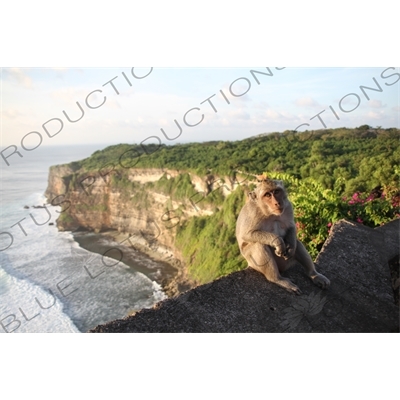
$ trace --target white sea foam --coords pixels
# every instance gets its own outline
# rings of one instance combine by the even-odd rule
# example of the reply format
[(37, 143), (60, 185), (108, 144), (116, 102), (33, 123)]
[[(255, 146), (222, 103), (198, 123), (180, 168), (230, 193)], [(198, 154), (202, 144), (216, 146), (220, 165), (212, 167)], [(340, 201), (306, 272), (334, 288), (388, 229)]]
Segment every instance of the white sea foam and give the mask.
[(55, 296), (30, 282), (13, 277), (0, 268), (0, 333), (24, 333), (28, 332), (35, 333), (51, 333), (80, 332), (72, 321), (63, 311), (63, 305)]
[[(2, 279), (3, 295), (2, 302), (8, 306), (1, 309), (0, 318), (12, 315), (5, 320), (4, 324), (12, 322), (13, 318), (21, 322), (20, 326), (14, 331), (45, 332), (53, 332), (56, 326), (68, 332), (72, 330), (64, 321), (70, 317), (80, 331), (85, 331), (113, 319), (125, 317), (130, 311), (150, 307), (157, 302), (166, 298), (160, 286), (141, 273), (111, 258), (87, 251), (79, 247), (69, 232), (58, 232), (54, 226), (33, 226), (27, 224), (25, 230), (27, 235), (15, 244), (14, 251), (0, 256), (4, 273), (8, 273), (10, 280)], [(42, 311), (36, 299), (50, 305), (55, 296), (57, 300), (54, 307)], [(30, 319), (29, 315), (35, 315), (40, 312), (34, 319)], [(12, 326), (16, 327), (19, 323), (15, 322)], [(13, 290), (8, 289), (13, 284)], [(53, 214), (53, 209), (49, 207)]]

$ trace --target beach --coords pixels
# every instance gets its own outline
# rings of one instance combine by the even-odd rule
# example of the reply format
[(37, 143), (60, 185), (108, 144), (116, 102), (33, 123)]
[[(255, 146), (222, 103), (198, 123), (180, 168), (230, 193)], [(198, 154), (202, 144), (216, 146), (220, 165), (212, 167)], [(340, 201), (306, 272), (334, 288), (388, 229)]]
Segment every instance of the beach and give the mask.
[[(96, 233), (85, 231), (81, 231), (73, 233), (74, 240), (84, 249), (94, 253), (114, 259), (117, 262), (128, 266), (134, 270), (143, 274), (161, 286), (164, 293), (169, 297), (173, 297), (195, 286), (195, 283), (189, 280), (184, 270), (182, 263), (175, 257), (171, 251), (165, 248), (158, 246), (149, 247), (134, 238), (127, 233), (121, 233), (114, 230), (110, 230), (105, 232)], [(105, 263), (111, 265), (111, 263), (107, 262)]]

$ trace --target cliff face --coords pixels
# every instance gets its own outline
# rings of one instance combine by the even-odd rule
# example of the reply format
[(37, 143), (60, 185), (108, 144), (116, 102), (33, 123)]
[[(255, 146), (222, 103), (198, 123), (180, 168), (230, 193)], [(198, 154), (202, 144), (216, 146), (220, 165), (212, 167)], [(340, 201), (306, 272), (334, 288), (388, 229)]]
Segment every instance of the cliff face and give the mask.
[[(51, 167), (48, 182), (48, 186), (45, 194), (49, 202), (61, 207), (57, 225), (60, 230), (76, 231), (81, 230), (93, 231), (97, 233), (110, 231), (119, 232), (118, 242), (125, 240), (126, 245), (135, 245), (140, 250), (150, 253), (157, 253), (167, 254), (182, 266), (183, 262), (181, 255), (175, 246), (175, 241), (177, 225), (189, 217), (195, 215), (200, 216), (212, 214), (215, 206), (201, 200), (218, 188), (223, 197), (227, 195), (238, 186), (227, 177), (223, 180), (212, 175), (201, 177), (181, 171), (160, 169), (131, 169), (120, 175), (118, 171), (108, 171), (104, 169), (98, 173), (74, 171), (73, 164)], [(174, 201), (155, 185), (162, 178), (167, 184), (177, 179), (186, 173), (193, 193), (183, 200)]]

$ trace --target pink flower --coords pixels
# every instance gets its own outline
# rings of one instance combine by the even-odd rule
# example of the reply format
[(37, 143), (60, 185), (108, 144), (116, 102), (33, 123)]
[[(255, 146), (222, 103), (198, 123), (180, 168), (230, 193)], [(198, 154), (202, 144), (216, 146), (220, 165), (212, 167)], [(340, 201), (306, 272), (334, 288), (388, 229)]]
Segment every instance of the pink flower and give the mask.
[(331, 227), (332, 225), (332, 223), (331, 222), (327, 224), (327, 227)]
[(363, 222), (363, 220), (359, 217), (357, 217), (357, 222), (362, 224)]

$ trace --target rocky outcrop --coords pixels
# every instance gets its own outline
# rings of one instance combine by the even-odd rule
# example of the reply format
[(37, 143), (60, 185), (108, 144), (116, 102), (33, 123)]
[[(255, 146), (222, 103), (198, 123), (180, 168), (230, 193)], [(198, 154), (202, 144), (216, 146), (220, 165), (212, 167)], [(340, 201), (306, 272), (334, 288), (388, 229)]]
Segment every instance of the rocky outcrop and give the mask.
[(312, 284), (299, 267), (294, 267), (284, 274), (294, 281), (302, 290), (302, 295), (296, 296), (269, 282), (259, 273), (251, 269), (231, 274), (206, 285), (199, 286), (179, 296), (159, 303), (151, 309), (144, 309), (133, 316), (96, 327), (91, 332), (348, 332), (399, 332), (399, 306), (395, 304), (395, 291), (399, 291), (392, 285), (399, 270), (390, 272), (390, 265), (398, 268), (400, 220), (394, 221), (380, 228), (372, 229), (343, 219), (333, 226), (330, 235), (316, 260), (319, 271), (331, 279), (331, 287), (327, 290), (321, 290)]
[[(46, 194), (48, 201), (55, 205), (59, 205), (63, 208), (56, 225), (61, 230), (73, 231), (81, 229), (97, 232), (112, 230), (129, 233), (136, 236), (130, 240), (146, 245), (156, 242), (162, 246), (173, 249), (173, 228), (171, 222), (165, 215), (167, 209), (168, 197), (162, 194), (146, 190), (145, 206), (140, 208), (135, 207), (137, 197), (143, 196), (143, 192), (139, 187), (135, 193), (113, 187), (110, 183), (112, 175), (103, 173), (103, 175), (94, 172), (74, 174), (73, 170), (67, 166), (57, 166), (50, 169), (49, 179)], [(143, 170), (131, 170), (128, 175), (129, 181), (141, 184), (157, 181), (165, 174), (171, 177), (179, 175), (177, 171), (169, 171), (154, 169), (147, 169)], [(172, 203), (170, 207), (178, 208), (180, 204)]]
[(96, 172), (85, 172), (73, 170), (74, 163), (50, 167), (48, 185), (45, 195), (49, 203), (60, 206), (62, 211), (57, 222), (58, 229), (71, 231), (82, 229), (98, 232), (112, 230), (133, 234), (139, 242), (145, 245), (156, 242), (160, 245), (174, 251), (175, 227), (182, 218), (212, 214), (212, 206), (198, 200), (213, 191), (218, 189), (226, 196), (239, 185), (231, 176), (222, 178), (212, 175), (201, 177), (189, 173), (191, 182), (197, 193), (190, 198), (180, 202), (172, 200), (168, 196), (145, 185), (159, 180), (163, 177), (169, 179), (177, 177), (182, 171), (152, 168), (146, 169), (129, 169), (125, 177), (131, 182), (139, 184), (134, 191), (128, 191), (110, 183), (115, 171), (104, 170)]

